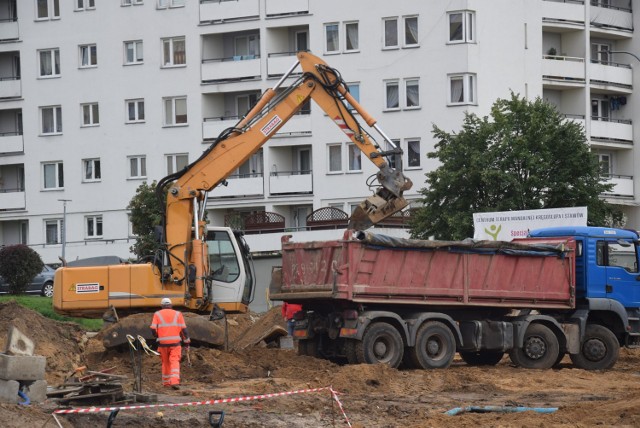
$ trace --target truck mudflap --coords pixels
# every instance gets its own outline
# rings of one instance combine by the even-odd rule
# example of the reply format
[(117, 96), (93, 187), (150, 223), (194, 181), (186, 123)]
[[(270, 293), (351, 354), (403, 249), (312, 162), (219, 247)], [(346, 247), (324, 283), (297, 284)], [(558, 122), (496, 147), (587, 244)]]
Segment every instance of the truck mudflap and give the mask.
[[(155, 343), (150, 325), (152, 320), (153, 314), (149, 313), (143, 313), (120, 318), (119, 322), (106, 324), (101, 333), (105, 349), (113, 349), (128, 344), (126, 336), (129, 334), (136, 338), (139, 335), (145, 338), (150, 344)], [(213, 321), (209, 321), (207, 317), (189, 313), (183, 313), (191, 340), (193, 345), (198, 345), (223, 348), (225, 342), (225, 335), (224, 328)]]

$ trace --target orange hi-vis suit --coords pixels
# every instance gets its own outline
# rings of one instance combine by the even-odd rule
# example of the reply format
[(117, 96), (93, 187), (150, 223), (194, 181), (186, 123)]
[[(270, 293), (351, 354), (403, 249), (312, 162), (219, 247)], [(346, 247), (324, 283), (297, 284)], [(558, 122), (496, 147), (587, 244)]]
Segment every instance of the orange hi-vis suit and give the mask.
[(162, 363), (162, 380), (163, 386), (180, 385), (180, 380), (181, 341), (184, 337), (185, 343), (190, 343), (183, 315), (181, 312), (168, 308), (164, 308), (154, 313), (150, 328), (155, 331)]

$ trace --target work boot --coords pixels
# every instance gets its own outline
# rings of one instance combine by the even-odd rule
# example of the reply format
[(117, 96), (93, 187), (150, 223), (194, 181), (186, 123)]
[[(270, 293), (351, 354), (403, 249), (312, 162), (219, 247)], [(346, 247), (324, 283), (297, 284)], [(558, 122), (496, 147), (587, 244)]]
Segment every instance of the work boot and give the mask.
[(180, 390), (181, 388), (182, 387), (178, 384), (173, 384), (175, 385), (171, 385), (171, 388), (174, 390)]

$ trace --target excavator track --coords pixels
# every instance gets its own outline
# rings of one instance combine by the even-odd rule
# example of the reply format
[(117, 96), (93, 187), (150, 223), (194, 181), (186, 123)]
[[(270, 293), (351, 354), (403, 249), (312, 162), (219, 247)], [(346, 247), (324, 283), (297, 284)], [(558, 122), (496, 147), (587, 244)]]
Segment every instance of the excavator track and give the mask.
[[(105, 349), (113, 349), (128, 345), (127, 334), (137, 337), (139, 335), (145, 338), (152, 347), (155, 342), (150, 326), (153, 315), (152, 313), (144, 313), (142, 314), (136, 314), (120, 318), (118, 322), (112, 323), (106, 323), (101, 332)], [(225, 334), (223, 321), (209, 321), (208, 316), (203, 316), (191, 313), (183, 313), (189, 334), (193, 345), (210, 347), (223, 348), (225, 343)]]

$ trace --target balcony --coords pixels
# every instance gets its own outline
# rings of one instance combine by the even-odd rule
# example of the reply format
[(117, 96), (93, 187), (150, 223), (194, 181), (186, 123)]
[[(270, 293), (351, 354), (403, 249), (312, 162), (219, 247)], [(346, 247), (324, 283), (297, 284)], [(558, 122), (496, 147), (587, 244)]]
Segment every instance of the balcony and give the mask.
[(21, 81), (19, 77), (0, 77), (0, 99), (7, 98), (20, 98), (22, 94), (21, 93)]
[(261, 69), (260, 56), (256, 55), (245, 55), (243, 56), (236, 56), (227, 58), (207, 59), (202, 60), (201, 78), (203, 83), (216, 83), (256, 79), (261, 78)]
[(562, 26), (574, 24), (584, 25), (584, 1), (562, 0), (548, 0), (542, 2), (541, 9), (543, 25), (556, 24)]
[(19, 30), (17, 18), (0, 18), (0, 41), (4, 41), (19, 40)]
[[(598, 2), (597, 3), (592, 1), (592, 5), (590, 9), (590, 21), (592, 27), (596, 27), (615, 30), (633, 31), (633, 17), (632, 10), (626, 7), (615, 5), (616, 1)], [(630, 5), (631, 2), (623, 2)]]
[(0, 189), (0, 211), (13, 210), (22, 210), (26, 208), (26, 202), (25, 193), (24, 189)]
[(591, 124), (591, 137), (596, 138), (621, 142), (626, 142), (630, 144), (633, 142), (633, 128), (631, 120), (625, 120), (613, 119), (606, 117), (592, 117)]
[(280, 172), (270, 172), (269, 183), (270, 195), (301, 194), (309, 194), (313, 192), (313, 183), (311, 171), (284, 171)]
[(266, 5), (266, 18), (292, 15), (305, 14), (309, 14), (309, 0), (265, 0)]
[(551, 55), (544, 55), (542, 62), (542, 73), (545, 84), (560, 87), (564, 86), (573, 87), (584, 84), (585, 78), (584, 58), (571, 57)]
[(613, 189), (609, 192), (604, 193), (605, 196), (607, 196), (633, 197), (634, 193), (633, 176), (617, 175), (612, 174), (605, 178), (604, 182), (608, 184), (610, 183), (614, 184)]
[[(296, 52), (282, 52), (278, 53), (272, 53), (268, 54), (267, 63), (267, 76), (272, 78), (281, 76), (285, 74), (297, 61)], [(301, 68), (298, 67), (292, 75), (297, 75), (301, 74)]]
[(277, 132), (273, 138), (288, 137), (311, 136), (311, 116), (308, 111), (304, 113), (299, 113), (291, 117), (287, 123)]
[(228, 21), (255, 19), (259, 18), (260, 14), (260, 0), (244, 0), (240, 1), (218, 0), (200, 0), (200, 22), (221, 23)]
[(572, 121), (580, 125), (584, 131), (585, 127), (585, 116), (583, 115), (568, 114), (564, 114), (564, 117), (568, 120)]
[(590, 68), (591, 74), (590, 79), (591, 79), (590, 83), (593, 85), (611, 87), (612, 91), (621, 90), (626, 93), (629, 93), (633, 84), (633, 75), (631, 66), (627, 64), (610, 63), (605, 63), (593, 62)]
[(0, 155), (11, 154), (24, 153), (24, 146), (23, 135), (15, 132), (6, 132), (4, 133), (0, 133)]
[(237, 116), (232, 116), (228, 117), (218, 117), (204, 118), (203, 120), (202, 129), (203, 141), (212, 140), (218, 137), (222, 131), (237, 124), (240, 118)]
[(264, 195), (264, 178), (262, 173), (255, 173), (251, 174), (233, 175), (227, 178), (228, 186), (219, 186), (210, 192), (210, 196), (215, 198), (220, 197), (239, 197), (260, 196)]

